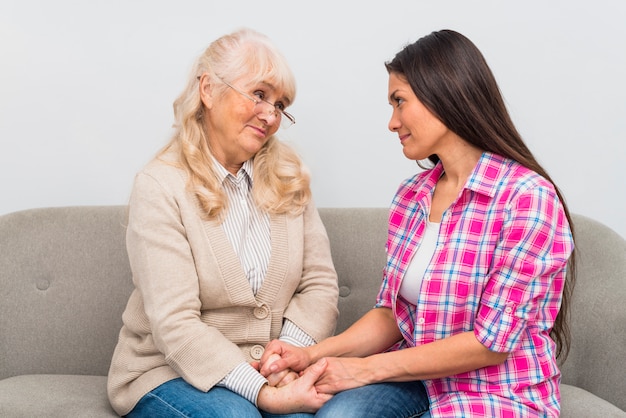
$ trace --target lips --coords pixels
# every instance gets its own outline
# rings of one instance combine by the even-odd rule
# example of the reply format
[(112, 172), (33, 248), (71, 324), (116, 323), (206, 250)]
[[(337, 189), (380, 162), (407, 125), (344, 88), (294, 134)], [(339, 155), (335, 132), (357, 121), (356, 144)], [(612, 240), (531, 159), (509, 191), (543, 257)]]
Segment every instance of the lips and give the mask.
[(265, 137), (267, 134), (267, 130), (253, 125), (246, 125), (258, 133), (260, 136)]

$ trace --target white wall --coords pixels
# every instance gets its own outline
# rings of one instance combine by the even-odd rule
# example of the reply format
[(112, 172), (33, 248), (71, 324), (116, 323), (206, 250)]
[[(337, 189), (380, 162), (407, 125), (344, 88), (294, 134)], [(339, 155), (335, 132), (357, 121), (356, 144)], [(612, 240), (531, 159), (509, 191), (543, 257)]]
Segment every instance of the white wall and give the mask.
[(388, 131), (387, 76), (383, 64), (405, 44), (441, 27), (458, 30), (472, 39), (484, 53), (498, 79), (517, 126), (532, 149), (563, 190), (573, 211), (601, 220), (626, 237), (626, 151), (624, 145), (626, 138), (626, 2), (615, 0), (526, 1), (522, 2), (478, 1), (279, 1), (61, 0), (0, 0), (0, 213), (45, 206), (126, 204), (134, 173), (168, 140), (172, 121), (171, 104), (182, 87), (194, 58), (216, 37), (241, 26), (249, 26), (270, 35), (290, 61), (298, 80), (298, 97), (291, 109), (299, 121), (284, 137), (295, 144), (312, 171), (314, 192), (318, 206), (358, 207), (387, 206), (398, 183), (418, 169), (404, 158), (397, 137)]

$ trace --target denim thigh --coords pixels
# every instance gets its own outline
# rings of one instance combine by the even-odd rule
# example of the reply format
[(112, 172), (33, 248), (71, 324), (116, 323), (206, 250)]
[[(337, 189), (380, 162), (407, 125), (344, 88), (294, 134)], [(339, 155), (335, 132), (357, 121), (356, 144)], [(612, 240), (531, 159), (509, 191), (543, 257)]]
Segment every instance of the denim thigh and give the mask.
[(429, 410), (429, 400), (422, 381), (407, 382), (378, 383), (338, 393), (331, 399), (317, 412), (316, 417), (329, 418), (404, 418), (419, 417)]
[(164, 383), (142, 397), (135, 407), (126, 417), (131, 418), (157, 418), (180, 417), (194, 418), (198, 417), (207, 418), (311, 418), (313, 414), (300, 413), (283, 415), (271, 414), (257, 409), (255, 405), (239, 395), (223, 387), (214, 387), (206, 393), (198, 390), (186, 382), (181, 377)]
[(126, 417), (133, 418), (200, 417), (213, 418), (231, 418), (240, 417), (261, 418), (261, 414), (254, 405), (246, 399), (223, 387), (215, 387), (205, 393), (190, 385), (181, 378), (177, 378), (164, 383), (142, 397), (132, 411)]

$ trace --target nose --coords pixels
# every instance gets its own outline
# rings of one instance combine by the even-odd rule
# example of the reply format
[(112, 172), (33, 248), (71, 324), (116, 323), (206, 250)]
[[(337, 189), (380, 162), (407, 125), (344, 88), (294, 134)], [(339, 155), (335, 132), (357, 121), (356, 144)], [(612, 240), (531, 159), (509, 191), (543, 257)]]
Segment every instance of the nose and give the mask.
[(257, 114), (257, 117), (265, 123), (266, 125), (271, 126), (275, 124), (279, 121), (279, 117), (277, 113), (275, 112), (269, 112), (265, 113), (261, 113)]
[[(267, 125), (271, 125), (275, 123), (280, 120), (280, 113), (276, 110), (275, 106), (270, 103), (264, 101), (257, 104), (259, 110), (257, 113), (257, 117), (265, 122)], [(263, 105), (264, 109), (261, 108)]]
[(395, 111), (393, 111), (388, 124), (388, 128), (391, 132), (395, 132), (400, 128), (401, 124), (399, 120), (400, 119), (396, 117)]

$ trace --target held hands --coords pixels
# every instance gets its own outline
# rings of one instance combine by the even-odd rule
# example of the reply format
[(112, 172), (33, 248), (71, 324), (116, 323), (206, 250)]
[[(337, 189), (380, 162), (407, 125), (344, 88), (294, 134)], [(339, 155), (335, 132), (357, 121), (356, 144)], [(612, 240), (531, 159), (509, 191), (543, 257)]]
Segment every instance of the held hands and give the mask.
[(259, 393), (257, 400), (257, 404), (259, 408), (267, 412), (275, 414), (284, 414), (300, 412), (314, 413), (327, 401), (333, 396), (329, 394), (319, 393), (315, 387), (315, 383), (324, 371), (327, 364), (326, 360), (322, 359), (314, 364), (302, 373), (299, 377), (280, 387), (264, 386)]
[[(330, 357), (325, 358), (326, 368), (320, 373), (318, 379), (314, 382), (316, 391), (320, 393), (334, 394), (344, 390), (360, 387), (375, 381), (373, 378), (375, 370), (370, 370), (370, 363), (365, 359), (357, 358)], [(269, 379), (272, 375), (277, 376), (290, 370), (300, 371), (300, 375), (307, 372), (311, 359), (309, 352), (304, 348), (299, 348), (278, 340), (274, 340), (268, 344), (260, 361), (260, 373)]]
[(276, 374), (289, 369), (300, 372), (306, 369), (311, 363), (311, 358), (305, 349), (293, 346), (280, 340), (273, 340), (265, 347), (265, 351), (260, 360), (260, 366), (259, 370), (261, 374), (267, 378), (272, 374)]
[[(253, 364), (267, 380), (269, 384), (263, 387), (259, 393), (257, 400), (258, 407), (264, 411), (276, 414), (285, 414), (299, 412), (315, 413), (327, 401), (332, 398), (331, 394), (318, 392), (315, 385), (328, 364), (324, 358), (298, 374), (292, 368), (291, 364), (298, 366), (298, 372), (310, 364), (304, 350), (277, 340), (267, 345), (260, 362)], [(280, 354), (286, 355), (284, 359)]]
[[(268, 381), (268, 385), (278, 387), (284, 386), (291, 382), (299, 377), (298, 374), (290, 369), (284, 369), (286, 370), (281, 370), (275, 373), (271, 373), (263, 377), (265, 377)], [(273, 363), (281, 357), (277, 354), (273, 354), (265, 361), (268, 367)], [(256, 362), (252, 365), (258, 370), (260, 370), (260, 362)]]

